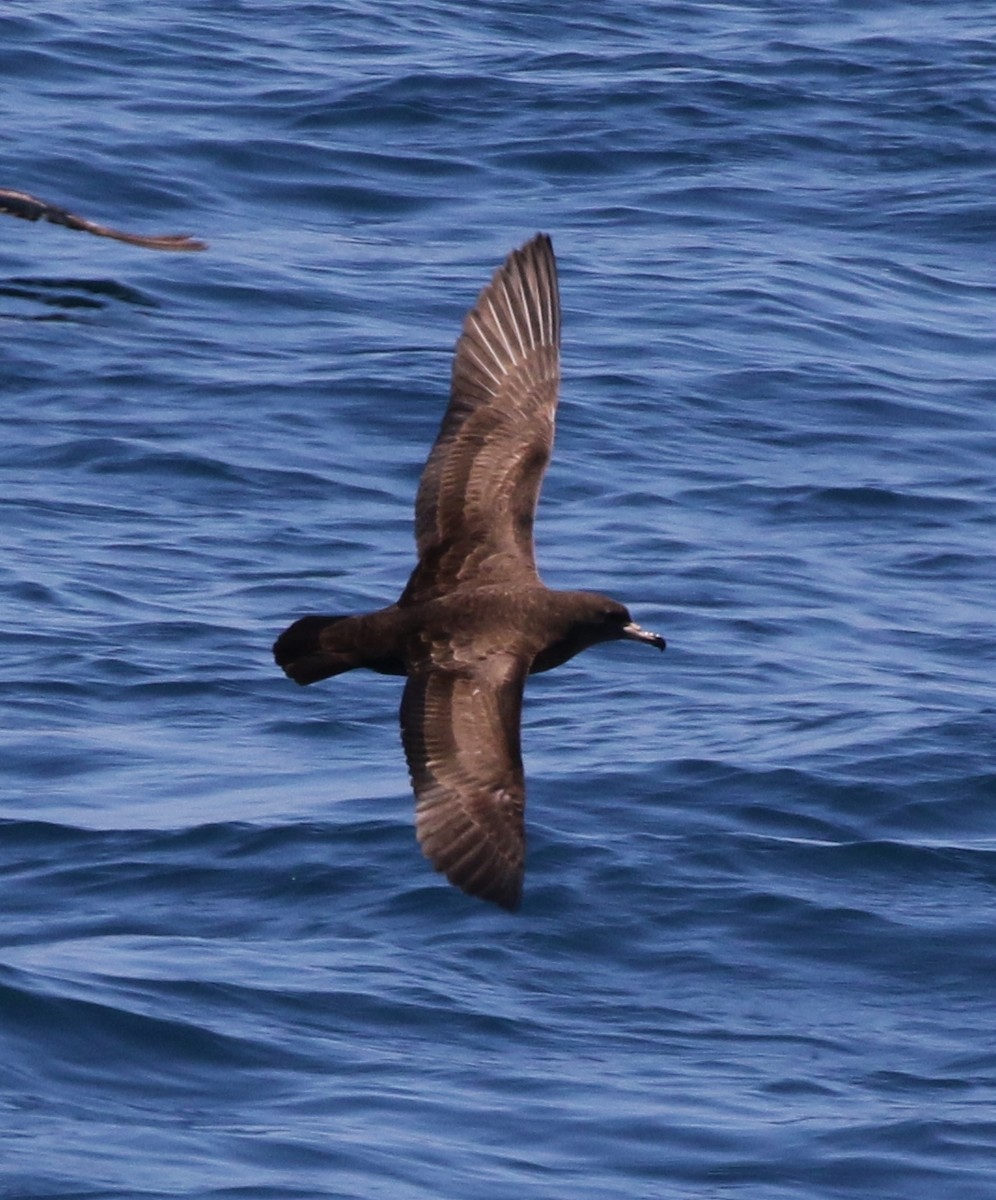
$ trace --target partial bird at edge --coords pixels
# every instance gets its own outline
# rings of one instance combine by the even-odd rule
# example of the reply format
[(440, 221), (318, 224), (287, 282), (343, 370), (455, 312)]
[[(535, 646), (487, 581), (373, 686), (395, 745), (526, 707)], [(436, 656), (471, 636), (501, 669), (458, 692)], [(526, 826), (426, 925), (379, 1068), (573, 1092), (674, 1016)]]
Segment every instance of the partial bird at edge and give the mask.
[(150, 249), (166, 251), (201, 251), (207, 249), (207, 243), (184, 234), (168, 235), (142, 235), (119, 230), (95, 222), (22, 191), (0, 188), (0, 212), (33, 222), (42, 220), (72, 229), (84, 231), (94, 235)]

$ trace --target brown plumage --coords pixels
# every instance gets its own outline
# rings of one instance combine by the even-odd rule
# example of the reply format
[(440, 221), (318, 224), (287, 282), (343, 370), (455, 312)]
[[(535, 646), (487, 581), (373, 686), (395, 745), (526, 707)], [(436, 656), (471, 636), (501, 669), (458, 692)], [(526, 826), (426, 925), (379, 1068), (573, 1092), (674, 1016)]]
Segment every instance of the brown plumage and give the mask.
[(358, 667), (407, 676), (400, 711), (403, 744), (416, 797), (416, 830), (422, 849), (433, 865), (464, 891), (513, 910), (520, 902), (524, 867), (524, 778), (520, 747), (520, 717), (527, 674), (550, 669), (597, 642), (628, 638), (664, 648), (664, 639), (637, 627), (623, 605), (595, 593), (550, 591), (540, 580), (535, 566), (532, 527), (539, 490), (552, 447), (559, 378), (560, 307), (551, 239), (541, 234), (508, 257), (467, 317), (455, 353), (450, 403), (421, 479), (416, 502), (417, 564), (397, 604), (362, 617), (302, 617), (278, 637), (274, 657), (290, 678), (303, 685)]
[(207, 244), (186, 235), (141, 235), (117, 230), (86, 219), (24, 192), (0, 188), (0, 212), (34, 222), (43, 220), (72, 229), (146, 248), (168, 251), (199, 251), (207, 248)]

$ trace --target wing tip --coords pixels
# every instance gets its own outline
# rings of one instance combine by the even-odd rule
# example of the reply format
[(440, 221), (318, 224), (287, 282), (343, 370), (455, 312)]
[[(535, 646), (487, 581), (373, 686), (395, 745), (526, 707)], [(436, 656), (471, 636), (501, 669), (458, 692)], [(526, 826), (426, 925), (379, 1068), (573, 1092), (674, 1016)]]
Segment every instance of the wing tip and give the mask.
[[(481, 290), (473, 307), (466, 317), (461, 340), (468, 339), (478, 342), (483, 334), (484, 359), (484, 366), (498, 367), (498, 375), (507, 367), (506, 354), (511, 350), (513, 359), (521, 352), (544, 346), (560, 349), (560, 302), (556, 259), (551, 236), (545, 233), (538, 233), (509, 253), (486, 286)], [(493, 354), (494, 362), (488, 363)]]
[(524, 830), (520, 829), (512, 845), (505, 845), (504, 853), (480, 826), (467, 820), (464, 813), (454, 824), (453, 813), (434, 811), (436, 807), (420, 804), (416, 811), (416, 831), (421, 850), (436, 871), (444, 875), (451, 884), (469, 896), (493, 903), (511, 912), (517, 911), (521, 903), (524, 878)]
[(436, 866), (436, 870), (444, 874), (450, 883), (471, 897), (492, 903), (509, 912), (517, 912), (521, 905), (523, 886), (523, 875), (521, 871), (511, 875), (500, 872), (483, 875), (476, 874), (473, 878), (462, 877), (458, 871)]

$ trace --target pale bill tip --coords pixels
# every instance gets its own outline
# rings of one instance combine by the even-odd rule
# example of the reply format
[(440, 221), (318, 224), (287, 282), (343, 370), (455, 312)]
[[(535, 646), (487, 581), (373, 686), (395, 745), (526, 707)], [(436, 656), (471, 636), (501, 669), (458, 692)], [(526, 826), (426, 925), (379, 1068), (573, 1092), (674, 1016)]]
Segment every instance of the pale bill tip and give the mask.
[(629, 639), (644, 642), (655, 646), (662, 651), (666, 648), (666, 641), (662, 636), (642, 628), (634, 622), (623, 627), (623, 636)]

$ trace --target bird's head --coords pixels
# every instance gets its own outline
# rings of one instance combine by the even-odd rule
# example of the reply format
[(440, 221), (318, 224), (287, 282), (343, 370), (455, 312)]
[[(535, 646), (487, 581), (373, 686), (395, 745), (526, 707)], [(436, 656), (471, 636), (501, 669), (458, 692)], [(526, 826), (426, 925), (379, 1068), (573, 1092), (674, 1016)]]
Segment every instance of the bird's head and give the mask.
[(626, 606), (607, 597), (592, 593), (582, 593), (583, 600), (580, 604), (577, 622), (582, 629), (587, 644), (592, 645), (602, 642), (623, 639), (647, 643), (663, 651), (666, 646), (665, 639), (658, 634), (645, 630), (635, 623)]

